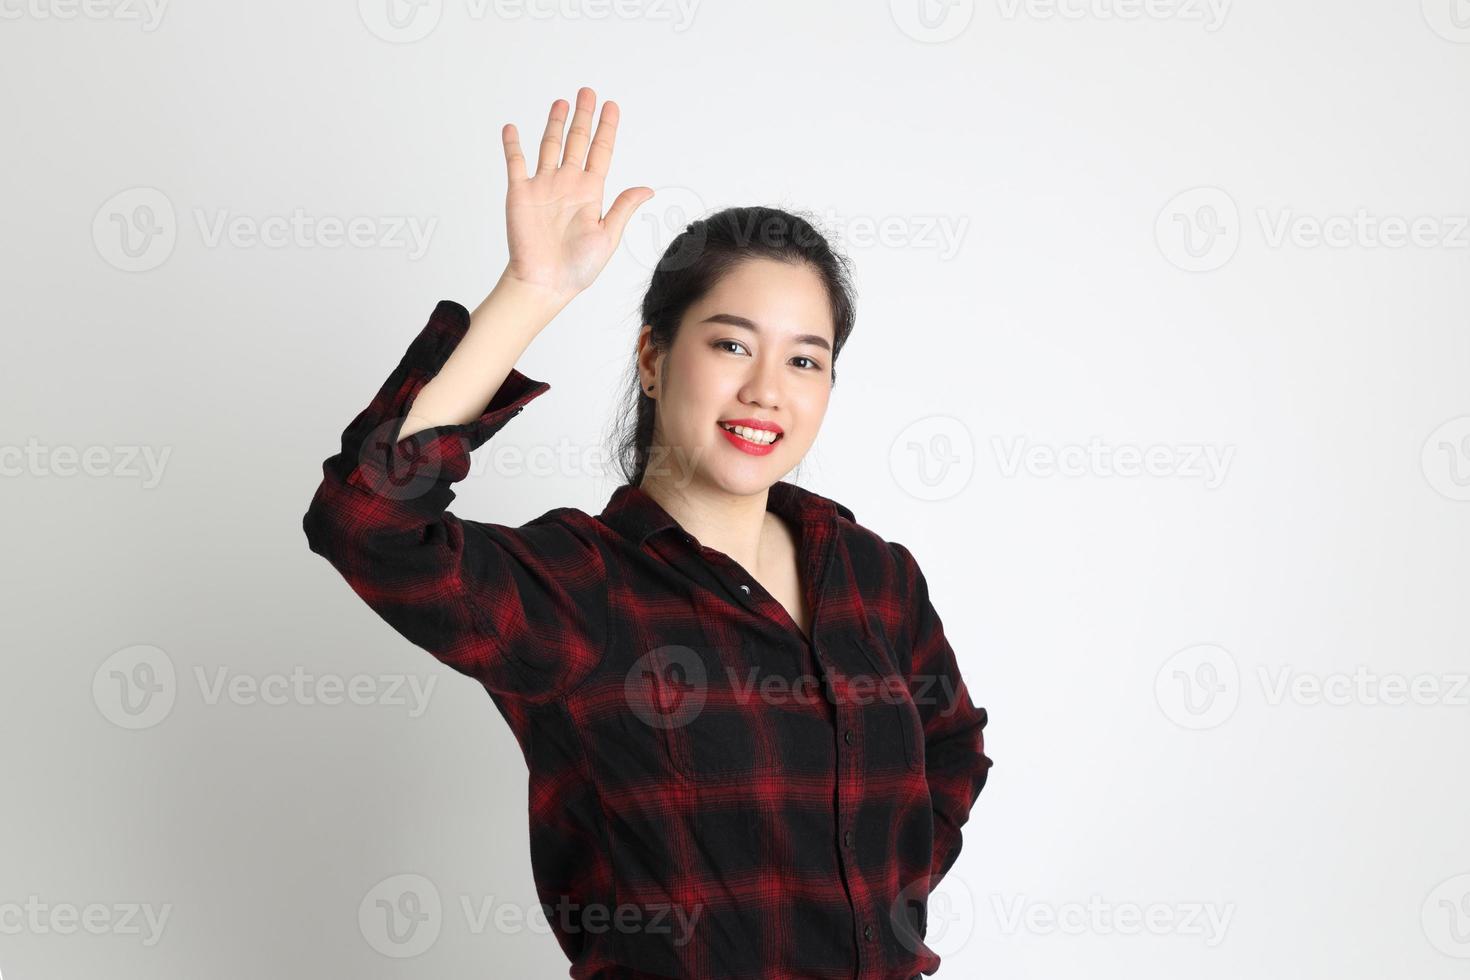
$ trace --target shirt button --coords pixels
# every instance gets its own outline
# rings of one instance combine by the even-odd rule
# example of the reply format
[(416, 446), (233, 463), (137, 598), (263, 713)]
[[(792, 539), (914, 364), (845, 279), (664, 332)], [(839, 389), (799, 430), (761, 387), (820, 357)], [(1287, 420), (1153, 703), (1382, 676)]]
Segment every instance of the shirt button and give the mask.
[(853, 843), (853, 834), (850, 830), (844, 833), (844, 845), (850, 848)]
[(874, 939), (874, 932), (873, 927), (870, 925), (865, 927), (864, 934), (865, 939), (870, 940)]
[(844, 732), (844, 741), (850, 745), (854, 743), (854, 735), (853, 730), (849, 729)]
[(740, 585), (741, 590), (747, 594), (751, 592), (749, 585), (745, 584)]

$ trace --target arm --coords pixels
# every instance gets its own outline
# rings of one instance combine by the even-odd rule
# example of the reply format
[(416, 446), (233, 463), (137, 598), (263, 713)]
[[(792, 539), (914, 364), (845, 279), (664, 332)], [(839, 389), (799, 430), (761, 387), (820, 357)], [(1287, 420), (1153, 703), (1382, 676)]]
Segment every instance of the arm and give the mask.
[(924, 725), (926, 771), (933, 810), (934, 844), (929, 886), (932, 892), (956, 861), (962, 846), (961, 829), (986, 782), (991, 760), (985, 753), (983, 731), (988, 719), (986, 708), (974, 706), (939, 617), (930, 600), (926, 579), (908, 548), (892, 541), (911, 608), (907, 617), (909, 640), (906, 648), (912, 650), (910, 686)]
[(586, 86), (578, 91), (576, 108), (563, 151), (566, 103), (559, 99), (553, 103), (539, 149), (536, 172), (529, 176), (515, 125), (506, 123), (501, 132), (507, 175), (506, 222), (509, 262), (494, 290), (474, 311), (471, 328), (435, 377), (417, 395), (399, 439), (435, 425), (465, 423), (475, 418), (534, 338), (574, 296), (591, 284), (607, 263), (634, 211), (654, 195), (646, 186), (622, 191), (605, 215), (601, 215), (605, 183), (621, 114), (615, 102), (605, 102), (595, 137), (588, 142), (596, 95)]
[(459, 519), (447, 511), (455, 483), (469, 473), (469, 456), (550, 385), (528, 378), (512, 367), (533, 339), (605, 266), (633, 212), (654, 193), (647, 187), (628, 188), (602, 215), (603, 189), (620, 116), (616, 103), (606, 102), (594, 138), (590, 130), (596, 94), (583, 87), (563, 146), (567, 102), (552, 103), (534, 174), (529, 176), (514, 124), (501, 127), (507, 171), (506, 211), (509, 263), (496, 286), (471, 316), (458, 302), (442, 301), (373, 400), (343, 432), (340, 451), (324, 462), (322, 481), (302, 522), (311, 550), (327, 558), (363, 600), (403, 636), (497, 692), (543, 701), (571, 688), (595, 666), (604, 647), (606, 627), (606, 569), (596, 535), (555, 519), (552, 511), (519, 528)]
[(540, 518), (520, 528), (462, 520), (446, 510), (454, 497), (454, 484), (468, 475), (470, 454), (550, 386), (511, 369), (469, 421), (432, 426), (393, 440), (409, 408), (455, 351), (464, 351), (471, 317), (461, 304), (441, 300), (398, 366), (373, 399), (343, 432), (340, 451), (324, 462), (322, 480), (302, 521), (310, 550), (325, 557), (369, 606), (407, 639), (492, 690), (536, 700), (552, 697), (575, 684), (598, 663), (606, 626), (606, 591), (601, 552), (595, 538), (581, 536), (565, 525)]

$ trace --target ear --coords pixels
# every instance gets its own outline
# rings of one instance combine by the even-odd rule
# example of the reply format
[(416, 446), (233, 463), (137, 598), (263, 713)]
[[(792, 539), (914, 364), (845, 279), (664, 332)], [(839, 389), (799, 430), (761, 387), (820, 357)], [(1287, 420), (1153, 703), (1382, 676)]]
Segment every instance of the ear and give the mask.
[[(640, 387), (644, 394), (653, 395), (657, 393), (657, 378), (663, 354), (654, 347), (651, 340), (652, 324), (643, 324), (637, 339), (637, 365)], [(655, 385), (653, 392), (648, 389), (650, 385)]]

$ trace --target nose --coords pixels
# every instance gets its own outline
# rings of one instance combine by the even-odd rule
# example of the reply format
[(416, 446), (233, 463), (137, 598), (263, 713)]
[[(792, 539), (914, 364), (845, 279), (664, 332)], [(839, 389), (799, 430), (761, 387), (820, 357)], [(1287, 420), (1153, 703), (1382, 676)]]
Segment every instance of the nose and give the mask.
[(762, 354), (753, 360), (752, 366), (740, 393), (741, 402), (769, 409), (779, 408), (781, 399), (779, 373), (781, 366), (774, 358)]

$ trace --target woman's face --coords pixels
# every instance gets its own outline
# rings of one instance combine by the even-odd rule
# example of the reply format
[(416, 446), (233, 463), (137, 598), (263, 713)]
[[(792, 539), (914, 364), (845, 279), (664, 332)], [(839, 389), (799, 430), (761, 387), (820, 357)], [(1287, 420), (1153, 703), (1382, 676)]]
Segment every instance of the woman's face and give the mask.
[[(639, 360), (643, 391), (657, 399), (653, 448), (648, 463), (649, 478), (682, 487), (697, 481), (740, 496), (762, 492), (796, 466), (812, 444), (823, 421), (830, 394), (834, 328), (829, 299), (818, 274), (808, 266), (752, 258), (740, 263), (685, 314), (671, 349), (659, 354), (647, 342), (649, 327), (643, 327)], [(731, 432), (728, 427), (741, 420), (769, 425), (779, 436)]]

